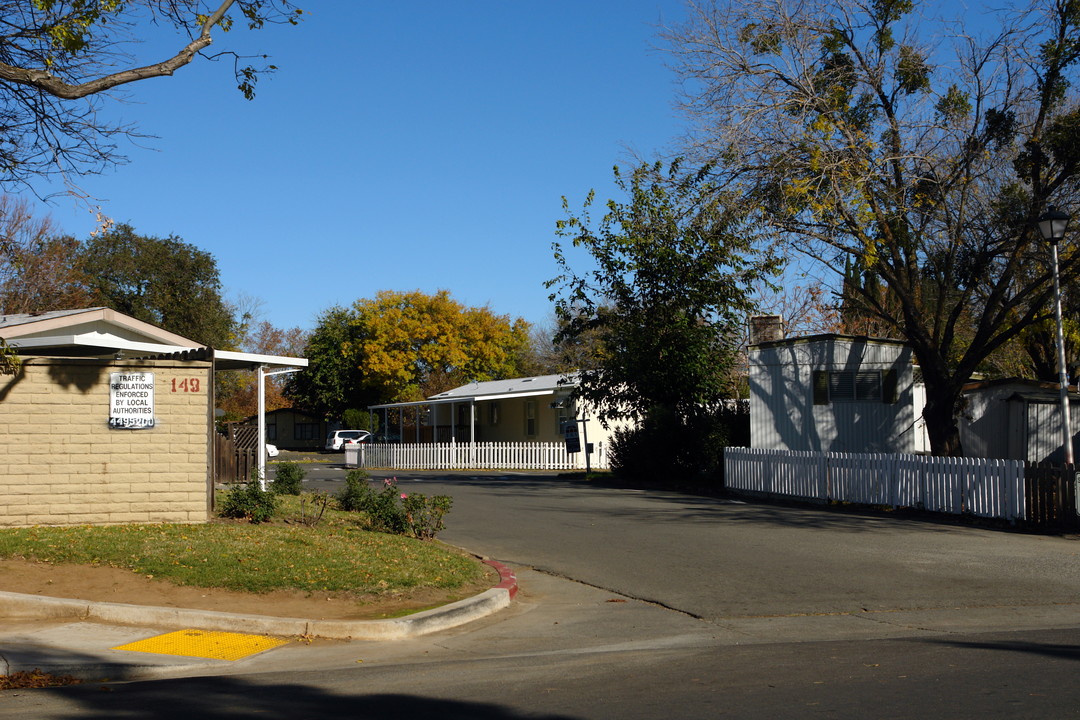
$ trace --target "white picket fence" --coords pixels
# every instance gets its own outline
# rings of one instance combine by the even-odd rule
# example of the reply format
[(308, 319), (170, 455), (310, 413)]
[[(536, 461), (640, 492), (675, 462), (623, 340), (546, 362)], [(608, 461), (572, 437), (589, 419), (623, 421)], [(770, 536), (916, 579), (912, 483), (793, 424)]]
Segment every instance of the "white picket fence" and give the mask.
[(950, 458), (895, 454), (864, 454), (768, 450), (745, 448), (726, 448), (725, 453), (725, 485), (732, 489), (766, 493), (804, 499), (919, 508), (931, 511), (1018, 520), (1025, 517), (1024, 461), (969, 458)]
[[(347, 446), (347, 464), (368, 468), (381, 468), (407, 470), (457, 470), (480, 469), (515, 470), (584, 470), (586, 466), (585, 452), (567, 453), (565, 443), (554, 442), (466, 443), (449, 443), (385, 444), (361, 444), (354, 452), (356, 456), (355, 462)], [(590, 461), (592, 469), (608, 469), (606, 443), (596, 443)]]

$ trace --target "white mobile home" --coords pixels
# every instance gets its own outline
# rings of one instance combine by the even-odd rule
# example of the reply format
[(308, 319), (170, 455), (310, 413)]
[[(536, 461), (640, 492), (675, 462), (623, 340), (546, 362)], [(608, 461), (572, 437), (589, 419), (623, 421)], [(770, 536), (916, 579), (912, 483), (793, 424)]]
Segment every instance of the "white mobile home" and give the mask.
[[(1064, 454), (1062, 446), (1062, 415), (1059, 386), (1055, 383), (1013, 378), (972, 383), (964, 387), (963, 406), (957, 420), (965, 457), (976, 457), (1062, 463)], [(1075, 392), (1070, 392), (1070, 417), (1075, 455), (1077, 434), (1080, 429), (1080, 399)]]
[(845, 335), (825, 334), (764, 342), (749, 346), (751, 445), (756, 448), (801, 451), (874, 452), (925, 453), (928, 445), (921, 419), (924, 397), (915, 382), (911, 348), (901, 341)]

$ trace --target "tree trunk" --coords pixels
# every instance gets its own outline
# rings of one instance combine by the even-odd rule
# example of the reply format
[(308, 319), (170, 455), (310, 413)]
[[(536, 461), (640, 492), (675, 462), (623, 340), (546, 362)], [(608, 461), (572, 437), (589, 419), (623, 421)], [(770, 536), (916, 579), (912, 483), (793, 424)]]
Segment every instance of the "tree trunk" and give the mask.
[(923, 413), (931, 448), (931, 453), (936, 456), (959, 457), (963, 455), (958, 426), (954, 412), (960, 390), (940, 392), (927, 382), (927, 400)]

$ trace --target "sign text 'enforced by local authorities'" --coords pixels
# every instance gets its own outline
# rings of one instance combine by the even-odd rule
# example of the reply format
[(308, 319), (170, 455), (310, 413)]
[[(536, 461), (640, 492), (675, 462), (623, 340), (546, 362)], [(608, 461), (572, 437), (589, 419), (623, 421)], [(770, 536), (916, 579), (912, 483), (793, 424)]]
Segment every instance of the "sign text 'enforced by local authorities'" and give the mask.
[(145, 429), (154, 427), (154, 372), (111, 372), (110, 377), (110, 398), (109, 427), (119, 429)]

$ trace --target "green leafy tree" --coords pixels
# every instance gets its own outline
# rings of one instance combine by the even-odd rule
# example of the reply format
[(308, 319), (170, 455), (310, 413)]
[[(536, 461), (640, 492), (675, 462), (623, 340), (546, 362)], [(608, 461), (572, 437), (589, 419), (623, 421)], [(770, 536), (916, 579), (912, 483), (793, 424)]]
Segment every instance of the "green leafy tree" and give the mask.
[(218, 268), (212, 255), (173, 236), (163, 239), (138, 235), (130, 225), (122, 224), (85, 242), (80, 251), (80, 263), (94, 303), (113, 309), (217, 349), (234, 349), (236, 324), (231, 310), (222, 297)]
[[(1080, 55), (1080, 5), (1072, 0), (1047, 0), (994, 13), (991, 30), (976, 33), (932, 23), (908, 0), (791, 3), (766, 0), (729, 0), (693, 5), (690, 21), (668, 33), (686, 91), (685, 106), (695, 126), (686, 153), (699, 162), (717, 161), (717, 184), (741, 196), (754, 212), (752, 225), (836, 276), (847, 310), (912, 345), (927, 388), (926, 423), (934, 454), (962, 455), (956, 418), (962, 386), (998, 351), (1049, 316), (1052, 287), (1045, 246), (1035, 224), (1049, 204), (1077, 206), (1080, 112), (1073, 87)], [(1067, 285), (1080, 275), (1080, 257), (1073, 232), (1062, 246), (1062, 281)]]
[[(595, 228), (588, 211), (595, 197), (591, 193), (582, 211), (556, 223), (561, 240), (553, 245), (560, 275), (548, 282), (562, 325), (559, 340), (585, 339), (595, 351), (589, 367), (582, 369), (576, 394), (595, 410), (601, 421), (640, 420), (666, 437), (676, 437), (699, 424), (699, 419), (714, 414), (722, 399), (734, 397), (733, 375), (755, 286), (770, 275), (775, 266), (768, 252), (758, 253), (741, 224), (741, 215), (707, 179), (708, 170), (686, 176), (676, 163), (667, 168), (659, 163), (637, 167), (627, 178), (616, 169), (615, 181), (628, 197), (626, 201), (609, 200), (603, 218)], [(571, 266), (565, 241), (589, 254), (591, 270), (579, 273)], [(667, 449), (659, 444), (652, 449), (659, 455)], [(686, 447), (688, 455), (701, 448)]]
[[(0, 134), (0, 185), (24, 185), (44, 175), (98, 172), (125, 159), (117, 153), (117, 140), (138, 134), (132, 127), (103, 120), (104, 100), (129, 83), (173, 75), (198, 56), (231, 60), (238, 87), (249, 99), (260, 74), (273, 69), (261, 56), (253, 62), (224, 48), (211, 54), (207, 52), (215, 38), (242, 25), (254, 31), (268, 23), (296, 23), (302, 13), (287, 0), (0, 0), (0, 113), (3, 117)], [(165, 28), (176, 32), (175, 48), (163, 57), (143, 57), (134, 52), (146, 37), (159, 35)]]
[(335, 306), (321, 313), (317, 320), (316, 326), (307, 339), (303, 354), (310, 363), (302, 372), (289, 375), (283, 393), (297, 406), (323, 414), (328, 418), (341, 419), (347, 410), (361, 404), (372, 404), (379, 401), (368, 396), (362, 397), (362, 372), (349, 350), (358, 336), (358, 328), (353, 323), (354, 313), (346, 308)]
[(287, 391), (298, 405), (326, 412), (330, 417), (340, 418), (346, 410), (379, 403), (417, 400), (469, 382), (514, 377), (528, 342), (529, 323), (496, 314), (487, 307), (467, 307), (454, 300), (446, 290), (435, 293), (380, 291), (375, 298), (359, 300), (349, 308), (333, 308), (322, 315), (304, 353), (310, 363), (308, 370), (291, 378)]

